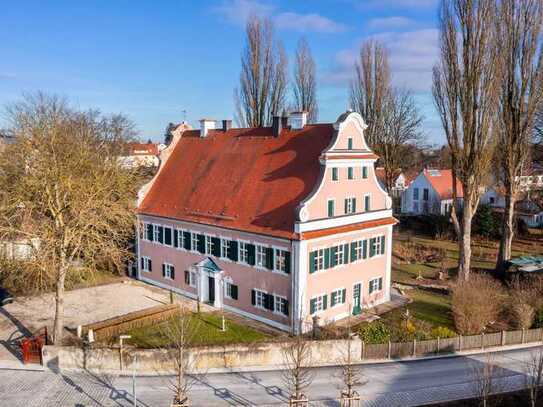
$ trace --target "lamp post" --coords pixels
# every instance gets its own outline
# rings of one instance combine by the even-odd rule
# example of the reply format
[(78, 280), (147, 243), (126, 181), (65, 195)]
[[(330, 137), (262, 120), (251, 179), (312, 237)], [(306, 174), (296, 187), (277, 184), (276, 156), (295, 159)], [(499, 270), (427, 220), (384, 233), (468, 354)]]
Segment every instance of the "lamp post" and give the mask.
[(123, 360), (122, 356), (123, 350), (123, 340), (129, 339), (132, 337), (129, 335), (120, 335), (119, 337), (119, 341), (120, 347), (119, 347), (120, 365), (120, 369), (122, 372), (123, 368)]

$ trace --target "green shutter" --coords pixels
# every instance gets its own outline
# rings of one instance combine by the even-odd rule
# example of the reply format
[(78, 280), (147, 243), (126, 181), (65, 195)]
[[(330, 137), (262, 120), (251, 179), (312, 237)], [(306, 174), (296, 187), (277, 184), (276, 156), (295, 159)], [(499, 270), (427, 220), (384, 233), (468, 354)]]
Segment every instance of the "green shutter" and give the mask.
[(328, 306), (327, 301), (328, 303), (328, 297), (325, 293), (325, 295), (323, 295), (323, 310), (326, 310)]
[(251, 290), (251, 302), (254, 307), (256, 304), (256, 292), (253, 288), (253, 290)]
[(341, 303), (345, 303), (346, 301), (346, 290), (345, 287), (342, 291), (342, 298)]
[(331, 301), (330, 306), (332, 307), (336, 304), (337, 296), (332, 293), (331, 296)]
[(265, 248), (266, 252), (266, 268), (270, 269), (268, 270), (273, 270), (274, 268), (274, 249), (272, 248)]
[(198, 234), (197, 237), (197, 249), (201, 254), (205, 254), (205, 236), (202, 234)]
[(220, 257), (221, 253), (221, 239), (217, 237), (212, 237), (211, 240), (212, 240), (213, 248), (212, 252), (213, 256), (218, 257)]
[(291, 257), (290, 252), (285, 252), (285, 272), (288, 274), (290, 274), (291, 270)]
[(334, 215), (334, 202), (333, 200), (329, 200), (328, 203), (328, 217), (333, 217)]
[(353, 198), (353, 213), (357, 212), (356, 211), (356, 198)]
[(383, 279), (381, 278), (379, 278), (379, 290), (382, 290), (383, 286)]
[(365, 239), (363, 241), (363, 259), (367, 259), (367, 255), (368, 253), (367, 249), (368, 241), (369, 240)]
[(344, 213), (347, 214), (348, 212), (348, 199), (345, 199), (344, 202)]
[(363, 179), (366, 179), (368, 175), (367, 172), (367, 168), (368, 167), (364, 166), (362, 168), (362, 175)]
[(309, 262), (309, 267), (310, 273), (314, 273), (315, 271), (315, 263), (316, 251), (312, 251), (311, 253), (310, 251)]
[(325, 250), (324, 248), (324, 269), (326, 269), (330, 268), (330, 248), (326, 248)]
[(310, 302), (310, 314), (314, 314), (316, 310), (315, 311), (316, 305), (316, 299), (311, 299)]
[(153, 230), (153, 225), (151, 224), (147, 224), (146, 226), (147, 240), (151, 241), (152, 242), (154, 237)]
[(374, 255), (375, 257), (375, 238), (371, 238), (369, 242), (369, 256), (371, 259)]
[(330, 250), (330, 267), (332, 268), (336, 266), (336, 255), (337, 247), (332, 247)]
[(350, 262), (349, 255), (350, 253), (349, 248), (349, 244), (347, 243), (348, 244), (344, 244), (344, 264), (348, 264)]
[(186, 250), (191, 250), (191, 236), (190, 232), (184, 231), (183, 232), (183, 248)]
[(172, 245), (172, 229), (168, 227), (167, 227), (165, 228), (164, 229), (164, 244), (170, 246)]
[(179, 247), (178, 242), (178, 237), (180, 232), (176, 229), (174, 229), (173, 232), (173, 244), (175, 248), (177, 248)]
[(190, 275), (188, 270), (185, 270), (184, 273), (184, 280), (186, 285), (190, 285)]
[(352, 138), (348, 138), (348, 149), (351, 150), (353, 149), (353, 140)]
[(159, 226), (158, 229), (158, 242), (162, 244), (164, 243), (164, 228), (163, 226)]
[(238, 261), (238, 242), (234, 240), (230, 241), (230, 246), (229, 259), (233, 261)]
[(351, 250), (350, 251), (350, 261), (353, 262), (357, 260), (358, 260), (356, 256), (356, 250), (359, 243), (360, 242), (354, 241), (356, 242), (352, 242), (350, 246)]
[(233, 300), (238, 300), (238, 287), (239, 286), (231, 284), (231, 296)]
[(384, 254), (385, 252), (385, 236), (383, 236), (385, 235), (381, 236), (381, 254)]
[(255, 266), (255, 245), (251, 244), (247, 244), (248, 260), (248, 264)]

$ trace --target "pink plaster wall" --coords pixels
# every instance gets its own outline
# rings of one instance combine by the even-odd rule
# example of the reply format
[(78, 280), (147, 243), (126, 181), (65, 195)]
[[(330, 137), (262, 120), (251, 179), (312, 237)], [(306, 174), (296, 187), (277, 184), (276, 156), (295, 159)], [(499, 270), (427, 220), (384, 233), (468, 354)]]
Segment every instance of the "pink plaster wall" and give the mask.
[[(151, 273), (142, 272), (141, 275), (167, 285), (174, 287), (196, 294), (196, 288), (185, 284), (184, 277), (184, 271), (207, 257), (211, 257), (224, 272), (224, 277), (232, 277), (232, 283), (238, 286), (238, 300), (232, 300), (224, 297), (225, 304), (261, 317), (273, 320), (285, 325), (290, 325), (289, 317), (254, 307), (251, 303), (251, 290), (255, 288), (287, 298), (292, 308), (291, 293), (291, 275), (264, 270), (208, 255), (188, 251), (146, 241), (140, 239), (140, 256), (147, 256), (152, 259), (153, 269)], [(188, 223), (145, 216), (139, 216), (140, 222), (148, 222), (214, 236), (246, 241), (292, 251), (290, 242), (252, 235), (237, 231), (233, 231), (215, 228), (209, 226), (189, 224)], [(162, 266), (165, 262), (175, 265), (175, 280), (166, 279), (162, 278)]]
[[(387, 245), (385, 242), (385, 253), (381, 255), (328, 269), (308, 274), (307, 294), (304, 300), (308, 311), (310, 299), (317, 295), (328, 294), (328, 308), (317, 316), (323, 321), (329, 321), (338, 315), (349, 312), (349, 307), (353, 301), (353, 284), (362, 282), (362, 305), (368, 306), (377, 301), (381, 300), (385, 294), (386, 286), (387, 256), (391, 255), (386, 251)], [(308, 243), (308, 265), (309, 263), (309, 253), (317, 249), (332, 247), (342, 243), (347, 243), (376, 236), (385, 235), (386, 243), (392, 238), (389, 227), (383, 227), (349, 234), (342, 237), (334, 236), (324, 239)], [(330, 308), (330, 302), (331, 292), (340, 288), (346, 288), (346, 303)], [(369, 296), (369, 280), (379, 277), (383, 277), (383, 289)]]

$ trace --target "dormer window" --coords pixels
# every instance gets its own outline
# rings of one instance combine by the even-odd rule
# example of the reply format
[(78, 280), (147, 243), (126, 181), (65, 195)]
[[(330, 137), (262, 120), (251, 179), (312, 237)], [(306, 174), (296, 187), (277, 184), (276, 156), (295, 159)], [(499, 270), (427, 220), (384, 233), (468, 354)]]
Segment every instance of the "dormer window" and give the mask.
[(345, 201), (345, 214), (352, 214), (356, 212), (356, 198), (346, 198)]
[(353, 148), (353, 140), (352, 138), (348, 138), (348, 150), (352, 150)]
[(339, 179), (338, 168), (332, 168), (332, 181), (338, 181)]
[(328, 217), (334, 217), (335, 207), (335, 202), (333, 199), (329, 199), (328, 202)]

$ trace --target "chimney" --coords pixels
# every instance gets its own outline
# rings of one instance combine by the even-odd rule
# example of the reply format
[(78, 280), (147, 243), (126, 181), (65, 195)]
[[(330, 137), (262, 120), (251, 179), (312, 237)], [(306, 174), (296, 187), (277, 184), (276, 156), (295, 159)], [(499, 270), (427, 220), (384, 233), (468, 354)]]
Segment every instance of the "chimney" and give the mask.
[(299, 112), (295, 112), (291, 113), (289, 119), (290, 125), (293, 130), (299, 130), (304, 128), (304, 127), (307, 123), (307, 117), (308, 113), (305, 111), (301, 111)]
[(272, 123), (272, 133), (274, 137), (279, 137), (282, 130), (283, 124), (283, 118), (279, 116), (273, 116)]
[(225, 133), (226, 132), (232, 128), (232, 120), (222, 120), (222, 129)]
[(216, 124), (215, 120), (209, 119), (202, 119), (198, 122), (200, 122), (200, 137), (204, 138), (207, 137), (209, 130), (214, 130), (216, 126)]

